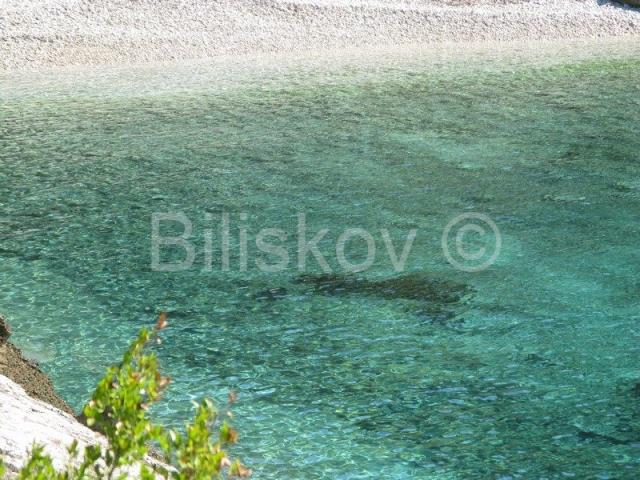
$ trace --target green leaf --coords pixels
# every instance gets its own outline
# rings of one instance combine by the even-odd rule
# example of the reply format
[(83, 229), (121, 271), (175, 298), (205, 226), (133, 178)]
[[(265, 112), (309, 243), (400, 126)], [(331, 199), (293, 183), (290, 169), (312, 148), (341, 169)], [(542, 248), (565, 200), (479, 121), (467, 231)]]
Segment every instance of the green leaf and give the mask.
[[(157, 359), (153, 353), (147, 353), (145, 348), (150, 341), (157, 338), (158, 332), (166, 326), (166, 314), (159, 320), (153, 332), (143, 329), (124, 354), (120, 364), (109, 368), (98, 384), (90, 400), (83, 409), (86, 424), (104, 435), (107, 440), (107, 446), (94, 445), (85, 447), (79, 466), (69, 465), (66, 470), (56, 472), (51, 457), (45, 454), (42, 447), (36, 445), (32, 448), (28, 461), (18, 474), (21, 480), (82, 480), (94, 477), (112, 479), (120, 468), (140, 464), (140, 479), (145, 480), (156, 479), (158, 474), (164, 478), (202, 480), (220, 477), (224, 468), (230, 467), (229, 474), (246, 477), (251, 472), (237, 461), (232, 464), (220, 446), (224, 443), (235, 443), (238, 434), (226, 421), (219, 425), (216, 442), (212, 429), (216, 425), (217, 415), (213, 402), (207, 399), (196, 405), (196, 411), (193, 421), (186, 425), (185, 434), (181, 434), (154, 424), (147, 415), (148, 408), (159, 400), (164, 389), (169, 383), (168, 378), (161, 375)], [(158, 445), (171, 470), (159, 466), (155, 471), (143, 462), (151, 444)], [(78, 444), (75, 440), (67, 449), (73, 460), (78, 457)], [(0, 460), (0, 478), (5, 467)], [(123, 473), (116, 478), (127, 478)]]

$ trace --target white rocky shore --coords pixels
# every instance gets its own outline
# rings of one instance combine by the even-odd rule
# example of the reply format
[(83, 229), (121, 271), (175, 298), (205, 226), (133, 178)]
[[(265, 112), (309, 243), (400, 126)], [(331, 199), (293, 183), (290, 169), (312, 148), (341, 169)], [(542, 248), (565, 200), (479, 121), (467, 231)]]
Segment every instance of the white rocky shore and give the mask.
[[(25, 358), (19, 349), (9, 341), (11, 330), (4, 317), (0, 314), (0, 457), (5, 465), (9, 478), (15, 477), (20, 469), (26, 462), (34, 445), (40, 445), (52, 459), (54, 466), (58, 469), (64, 469), (72, 460), (67, 449), (74, 441), (78, 441), (78, 451), (82, 452), (85, 446), (92, 445), (106, 446), (107, 440), (81, 423), (72, 415), (73, 411), (56, 393), (50, 380), (40, 369), (37, 364)], [(129, 478), (137, 477), (138, 467), (134, 466), (124, 472)], [(150, 465), (158, 465), (158, 460), (148, 457), (144, 460)]]
[[(640, 37), (640, 11), (618, 4), (595, 0), (101, 0), (0, 0), (0, 71), (34, 69), (47, 66), (137, 63), (267, 52), (318, 52), (324, 49), (425, 44), (443, 42), (535, 40), (597, 38), (632, 35)], [(626, 0), (639, 5), (640, 0)]]
[[(22, 387), (3, 375), (0, 375), (0, 456), (3, 460), (10, 478), (14, 476), (25, 463), (34, 444), (43, 445), (46, 453), (50, 455), (56, 468), (63, 469), (70, 463), (70, 457), (67, 449), (74, 441), (78, 442), (79, 452), (89, 445), (106, 445), (106, 439), (78, 422), (73, 416), (46, 403), (29, 396)], [(129, 478), (136, 477), (136, 468), (125, 472)], [(154, 459), (146, 458), (149, 464), (158, 463)]]
[(73, 416), (39, 400), (30, 397), (23, 388), (4, 376), (0, 374), (0, 454), (10, 474), (16, 472), (27, 460), (29, 451), (35, 443), (45, 446), (46, 452), (50, 454), (57, 468), (64, 468), (70, 458), (66, 449), (76, 439), (80, 447), (92, 444), (105, 443), (104, 439), (77, 421)]

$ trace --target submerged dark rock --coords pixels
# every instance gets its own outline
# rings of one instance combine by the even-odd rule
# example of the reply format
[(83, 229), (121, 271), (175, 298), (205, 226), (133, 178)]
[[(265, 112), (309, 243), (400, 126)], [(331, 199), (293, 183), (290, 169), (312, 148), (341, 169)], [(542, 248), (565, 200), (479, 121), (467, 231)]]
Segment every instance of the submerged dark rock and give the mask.
[(592, 440), (597, 441), (601, 441), (612, 444), (617, 445), (623, 445), (631, 442), (619, 439), (610, 435), (601, 434), (596, 432), (578, 429), (578, 438), (583, 441)]
[(461, 326), (463, 321), (453, 309), (455, 305), (463, 301), (464, 297), (470, 294), (473, 290), (469, 286), (446, 280), (432, 278), (420, 272), (395, 277), (376, 279), (369, 279), (350, 274), (305, 274), (297, 278), (297, 283), (311, 286), (315, 294), (335, 296), (344, 295), (359, 295), (379, 298), (391, 301), (404, 301), (404, 308), (416, 315), (426, 324), (432, 324), (452, 326)]
[(328, 295), (344, 295), (351, 294), (371, 296), (387, 299), (399, 299), (420, 301), (443, 305), (460, 302), (471, 290), (468, 286), (446, 280), (433, 279), (422, 273), (412, 273), (403, 276), (372, 280), (348, 274), (343, 275), (337, 274), (326, 274), (314, 275), (308, 274), (298, 277), (297, 282), (303, 284), (312, 286), (316, 293)]
[(270, 301), (279, 300), (287, 297), (288, 293), (287, 289), (283, 287), (273, 287), (275, 288), (270, 288), (259, 292), (254, 295), (254, 299), (257, 301)]
[(535, 365), (548, 366), (556, 366), (557, 364), (542, 356), (536, 353), (530, 353), (524, 358), (525, 362), (531, 364)]

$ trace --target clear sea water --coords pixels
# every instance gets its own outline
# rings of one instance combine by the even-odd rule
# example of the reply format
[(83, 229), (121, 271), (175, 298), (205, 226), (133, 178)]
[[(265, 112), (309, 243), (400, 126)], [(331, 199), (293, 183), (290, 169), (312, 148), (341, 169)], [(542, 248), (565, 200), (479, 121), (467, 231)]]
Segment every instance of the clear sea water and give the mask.
[[(557, 48), (531, 46), (509, 51), (382, 53), (377, 57), (316, 60), (264, 59), (241, 64), (232, 60), (98, 70), (69, 69), (55, 72), (0, 75), (0, 310), (11, 320), (15, 341), (49, 373), (62, 396), (79, 409), (107, 365), (116, 361), (131, 338), (162, 310), (168, 311), (171, 324), (158, 351), (163, 367), (175, 380), (155, 414), (164, 423), (181, 425), (192, 413), (190, 400), (209, 395), (222, 402), (231, 388), (240, 394), (235, 414), (241, 444), (234, 450), (260, 479), (636, 479), (640, 477), (640, 252), (640, 47), (622, 42)], [(471, 211), (489, 216), (499, 229), (503, 246), (495, 264), (473, 274), (454, 268), (443, 255), (441, 235), (449, 220)], [(305, 212), (309, 238), (322, 228), (330, 229), (320, 246), (336, 276), (322, 279), (320, 266), (311, 257), (304, 277), (293, 262), (284, 272), (266, 273), (255, 267), (255, 237), (261, 228), (280, 228), (289, 234), (283, 245), (295, 255), (297, 215)], [(151, 269), (151, 213), (182, 212), (192, 220), (196, 260), (192, 270), (160, 273)], [(355, 227), (371, 231), (378, 251), (372, 268), (345, 278), (332, 249), (341, 231)], [(399, 252), (409, 229), (418, 230), (404, 272), (396, 273), (386, 253), (380, 229), (387, 229)], [(231, 218), (230, 271), (220, 271), (219, 224), (224, 212)], [(203, 233), (213, 229), (213, 269), (204, 272)], [(239, 269), (240, 230), (245, 228), (249, 243), (248, 271)], [(479, 248), (492, 241), (468, 231), (464, 245)], [(362, 261), (362, 241), (353, 240), (347, 249), (353, 261)], [(180, 248), (166, 248), (165, 256), (181, 257)]]

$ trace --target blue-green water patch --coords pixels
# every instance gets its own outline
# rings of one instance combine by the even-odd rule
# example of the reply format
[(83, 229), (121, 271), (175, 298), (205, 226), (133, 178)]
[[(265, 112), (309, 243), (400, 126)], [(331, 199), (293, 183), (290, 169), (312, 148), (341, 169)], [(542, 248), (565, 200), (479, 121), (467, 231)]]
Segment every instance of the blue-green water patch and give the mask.
[[(40, 90), (12, 76), (0, 113), (0, 309), (10, 318), (17, 342), (43, 365), (64, 397), (79, 408), (108, 363), (114, 362), (140, 326), (151, 324), (159, 310), (169, 311), (171, 326), (157, 352), (175, 383), (156, 413), (166, 423), (179, 424), (191, 414), (190, 400), (209, 395), (222, 399), (230, 388), (240, 392), (235, 421), (242, 435), (238, 451), (259, 478), (531, 479), (582, 478), (635, 479), (640, 468), (639, 323), (640, 166), (638, 58), (564, 61), (551, 65), (519, 63), (510, 69), (498, 60), (453, 68), (413, 59), (412, 63), (297, 73), (295, 68), (264, 82), (258, 76), (223, 88), (218, 83), (135, 92), (126, 81), (92, 94), (62, 84), (57, 95), (55, 80)], [(501, 230), (503, 248), (495, 264), (481, 273), (454, 270), (443, 255), (440, 237), (449, 220), (467, 211), (487, 214)], [(267, 273), (255, 268), (255, 237), (261, 228), (278, 228), (290, 234), (284, 244), (294, 254), (298, 213), (305, 213), (309, 233), (330, 229), (320, 247), (335, 275), (327, 276), (312, 258), (302, 273), (293, 262), (283, 272)], [(151, 213), (182, 212), (194, 222), (195, 267), (183, 272), (156, 272), (151, 269)], [(352, 277), (339, 270), (333, 249), (340, 232), (357, 226), (373, 233), (379, 255), (373, 267)], [(411, 229), (418, 230), (405, 272), (396, 272), (384, 251), (381, 228), (400, 246)], [(220, 221), (225, 212), (231, 219), (230, 272), (221, 271)], [(240, 229), (246, 227), (251, 253), (246, 273), (239, 269)], [(213, 231), (212, 270), (205, 269), (204, 232)]]

